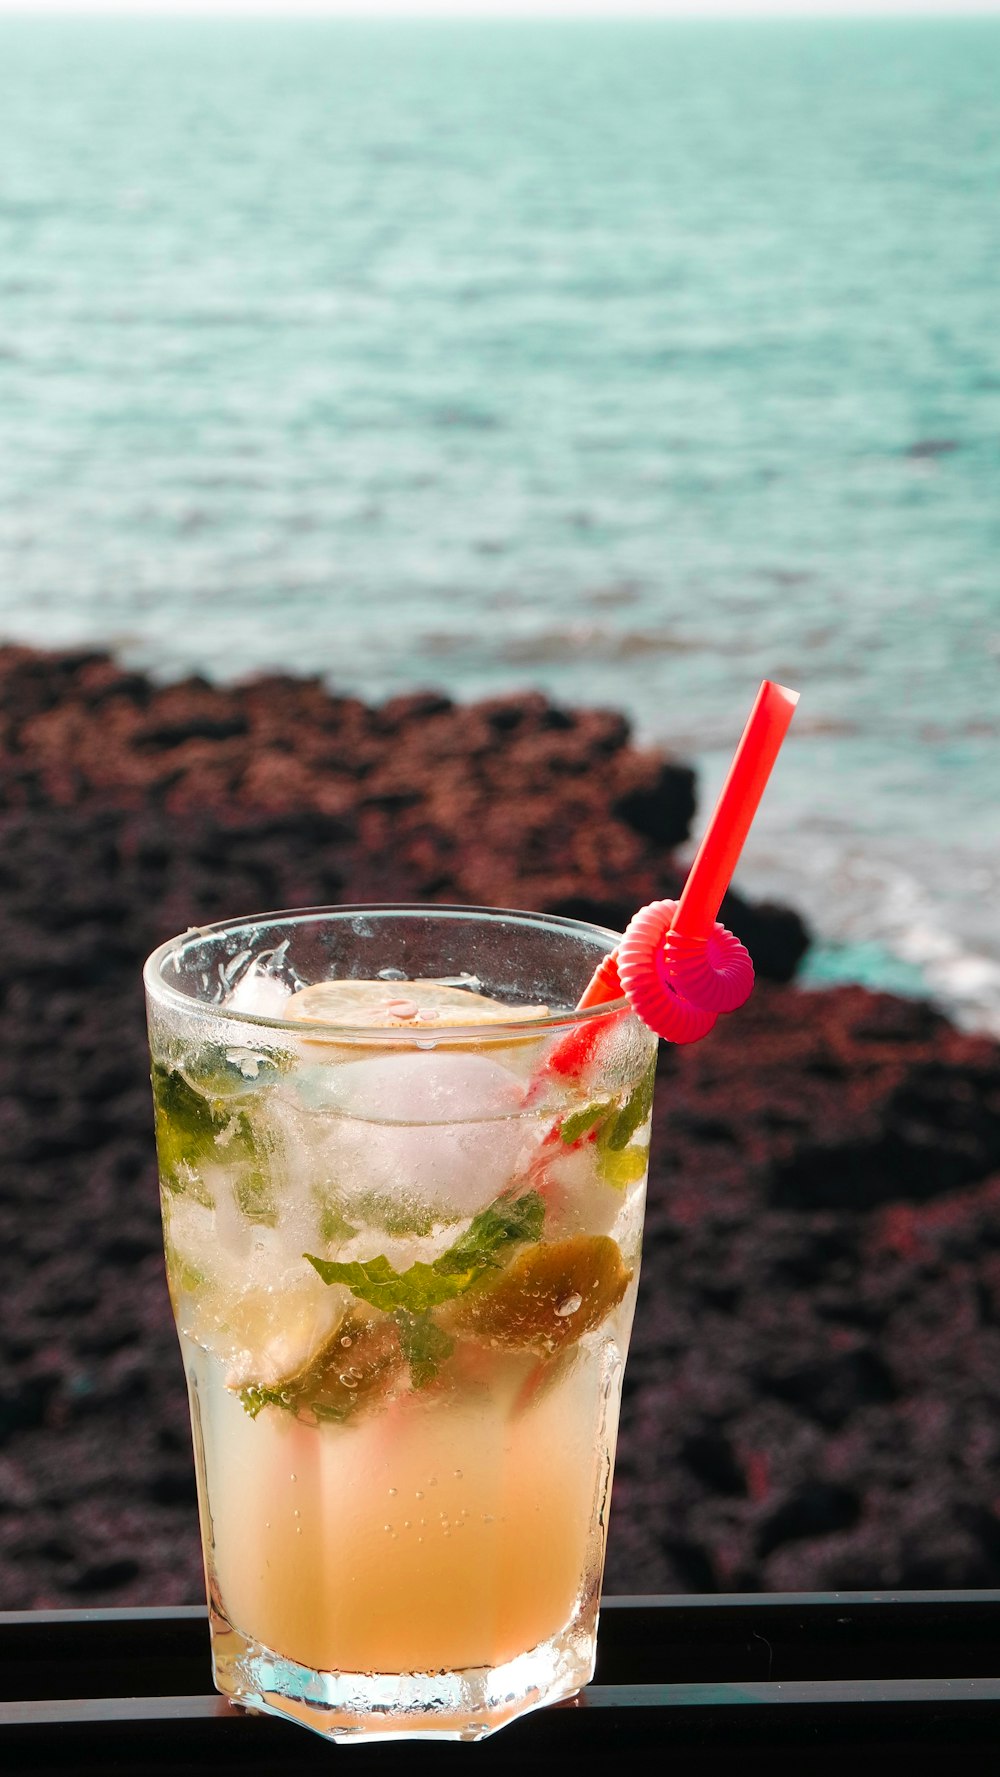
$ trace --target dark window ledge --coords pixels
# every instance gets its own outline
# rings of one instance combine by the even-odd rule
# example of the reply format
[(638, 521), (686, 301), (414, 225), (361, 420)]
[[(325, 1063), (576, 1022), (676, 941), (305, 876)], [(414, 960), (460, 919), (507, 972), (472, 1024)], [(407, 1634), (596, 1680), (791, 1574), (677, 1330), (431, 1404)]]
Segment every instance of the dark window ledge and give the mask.
[(604, 1600), (597, 1678), (576, 1701), (528, 1716), (475, 1748), (415, 1742), (341, 1749), (286, 1723), (233, 1708), (211, 1690), (206, 1613), (202, 1607), (0, 1613), (0, 1769), (5, 1773), (128, 1770), (174, 1773), (274, 1771), (293, 1761), (303, 1772), (345, 1757), (363, 1773), (439, 1774), (450, 1761), (475, 1759), (478, 1771), (509, 1768), (511, 1758), (552, 1758), (554, 1777), (607, 1769), (608, 1758), (684, 1754), (678, 1774), (731, 1771), (734, 1756), (753, 1750), (768, 1757), (774, 1772), (835, 1770), (842, 1777), (845, 1752), (939, 1758), (944, 1751), (1000, 1746), (1000, 1591), (967, 1592), (725, 1595)]

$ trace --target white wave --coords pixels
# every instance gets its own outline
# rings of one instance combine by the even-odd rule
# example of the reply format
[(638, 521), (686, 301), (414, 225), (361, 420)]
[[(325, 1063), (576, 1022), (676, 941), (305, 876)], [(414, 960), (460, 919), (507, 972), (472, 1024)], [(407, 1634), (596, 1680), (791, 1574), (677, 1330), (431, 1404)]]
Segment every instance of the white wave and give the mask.
[(862, 930), (867, 937), (877, 939), (891, 955), (917, 969), (930, 997), (935, 998), (960, 1027), (1000, 1035), (1000, 959), (970, 946), (955, 928), (949, 908), (912, 875), (884, 859), (854, 857), (848, 867), (852, 890), (849, 900), (848, 930), (835, 935), (855, 939)]

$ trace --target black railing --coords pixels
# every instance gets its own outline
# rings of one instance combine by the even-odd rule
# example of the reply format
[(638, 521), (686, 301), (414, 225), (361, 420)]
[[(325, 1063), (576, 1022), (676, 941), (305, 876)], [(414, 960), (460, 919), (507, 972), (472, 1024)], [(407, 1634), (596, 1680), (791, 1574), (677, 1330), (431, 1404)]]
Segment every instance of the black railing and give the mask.
[(600, 1768), (603, 1777), (623, 1777), (613, 1759), (669, 1757), (676, 1775), (727, 1770), (742, 1753), (767, 1756), (771, 1772), (844, 1773), (844, 1758), (866, 1752), (936, 1760), (950, 1748), (975, 1750), (976, 1771), (1000, 1744), (1000, 1591), (751, 1595), (607, 1599), (602, 1610), (597, 1678), (576, 1701), (526, 1717), (475, 1748), (415, 1742), (340, 1748), (289, 1724), (230, 1707), (211, 1689), (206, 1614), (202, 1607), (0, 1614), (0, 1772), (204, 1772), (312, 1770), (344, 1757), (367, 1773), (437, 1773), (457, 1760), (475, 1760), (477, 1771), (512, 1769), (511, 1760), (551, 1760), (544, 1777), (569, 1777)]

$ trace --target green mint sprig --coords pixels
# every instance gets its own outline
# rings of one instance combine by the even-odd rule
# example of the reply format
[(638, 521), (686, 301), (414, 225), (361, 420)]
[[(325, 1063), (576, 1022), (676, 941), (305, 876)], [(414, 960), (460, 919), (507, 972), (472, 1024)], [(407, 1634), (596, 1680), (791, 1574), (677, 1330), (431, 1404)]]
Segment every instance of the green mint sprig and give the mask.
[[(541, 1195), (535, 1190), (515, 1198), (505, 1194), (473, 1218), (468, 1227), (434, 1263), (433, 1268), (444, 1276), (464, 1278), (471, 1272), (478, 1274), (487, 1269), (502, 1266), (508, 1255), (507, 1249), (512, 1245), (539, 1239), (543, 1230), (545, 1210)], [(462, 1283), (463, 1291), (475, 1278)]]
[[(432, 1209), (422, 1208), (416, 1204), (395, 1202), (388, 1192), (366, 1191), (346, 1199), (336, 1188), (317, 1187), (313, 1194), (319, 1213), (319, 1232), (322, 1240), (331, 1247), (356, 1237), (362, 1227), (379, 1229), (394, 1238), (425, 1238), (433, 1232), (435, 1226), (459, 1218), (442, 1216)], [(347, 1209), (354, 1220), (348, 1220)]]
[(559, 1133), (562, 1141), (568, 1146), (573, 1145), (597, 1125), (605, 1122), (618, 1107), (613, 1101), (599, 1100), (590, 1103), (567, 1116), (560, 1125)]
[(326, 1284), (345, 1284), (356, 1298), (392, 1317), (416, 1388), (427, 1385), (452, 1349), (452, 1340), (431, 1318), (432, 1309), (463, 1294), (489, 1270), (501, 1267), (513, 1246), (540, 1238), (544, 1222), (544, 1204), (539, 1193), (534, 1191), (515, 1198), (506, 1194), (473, 1218), (468, 1228), (433, 1262), (417, 1261), (400, 1273), (383, 1254), (364, 1261), (339, 1262), (326, 1260), (307, 1252), (304, 1256)]
[(336, 1196), (318, 1187), (313, 1193), (319, 1213), (319, 1232), (322, 1239), (330, 1245), (335, 1245), (355, 1237), (360, 1230), (348, 1221)]
[(238, 1390), (238, 1397), (250, 1419), (255, 1419), (264, 1408), (271, 1405), (292, 1409), (294, 1402), (290, 1391), (281, 1385), (273, 1387), (257, 1383), (251, 1383)]
[(396, 1327), (401, 1349), (409, 1368), (412, 1383), (415, 1388), (422, 1388), (434, 1379), (441, 1364), (452, 1354), (454, 1342), (448, 1334), (434, 1322), (430, 1314), (416, 1314), (405, 1308), (397, 1308), (392, 1317)]
[(501, 1265), (507, 1249), (522, 1241), (539, 1239), (544, 1221), (544, 1206), (539, 1192), (529, 1192), (518, 1198), (503, 1197), (473, 1218), (465, 1232), (433, 1262), (416, 1261), (403, 1272), (397, 1271), (383, 1254), (364, 1261), (337, 1262), (308, 1253), (303, 1255), (326, 1284), (345, 1284), (356, 1297), (390, 1315), (400, 1309), (419, 1315), (465, 1292), (485, 1270)]
[(325, 1260), (307, 1252), (305, 1257), (326, 1284), (342, 1283), (357, 1297), (388, 1315), (401, 1308), (416, 1314), (423, 1313), (461, 1293), (462, 1280), (440, 1275), (432, 1265), (417, 1261), (404, 1272), (398, 1272), (384, 1255), (378, 1255), (368, 1260), (343, 1262)]
[(268, 1056), (264, 1078), (249, 1079), (221, 1047), (208, 1046), (194, 1056), (185, 1056), (183, 1068), (154, 1060), (151, 1073), (156, 1141), (162, 1185), (169, 1193), (189, 1195), (208, 1209), (214, 1206), (213, 1196), (203, 1178), (204, 1167), (221, 1162), (232, 1172), (237, 1205), (250, 1221), (273, 1226), (277, 1220), (277, 1204), (266, 1166), (261, 1164), (260, 1140), (245, 1101), (268, 1079), (283, 1071), (285, 1060), (278, 1056)]
[(595, 1131), (599, 1171), (605, 1182), (617, 1189), (624, 1189), (642, 1176), (647, 1163), (644, 1149), (630, 1146), (633, 1137), (649, 1118), (652, 1109), (656, 1067), (655, 1059), (623, 1102), (603, 1100), (594, 1101), (567, 1116), (559, 1127), (561, 1141), (569, 1148)]

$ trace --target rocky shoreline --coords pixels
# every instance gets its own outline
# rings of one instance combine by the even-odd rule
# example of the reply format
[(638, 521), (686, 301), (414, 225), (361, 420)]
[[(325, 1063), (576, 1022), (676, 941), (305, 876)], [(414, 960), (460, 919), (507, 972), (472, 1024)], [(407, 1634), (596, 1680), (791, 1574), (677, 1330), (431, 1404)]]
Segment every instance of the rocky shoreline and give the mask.
[[(534, 694), (457, 707), (434, 693), (396, 699), (376, 710), (308, 681), (274, 678), (227, 690), (196, 681), (160, 688), (102, 655), (0, 649), (0, 1280), (0, 1602), (3, 1606), (194, 1601), (202, 1594), (186, 1404), (162, 1273), (139, 967), (152, 945), (192, 922), (266, 907), (409, 898), (530, 906), (620, 925), (640, 902), (673, 890), (695, 803), (692, 772), (633, 746), (624, 719), (610, 712), (560, 709)], [(1000, 1585), (1000, 1048), (957, 1031), (927, 1006), (851, 988), (806, 995), (790, 984), (808, 938), (796, 914), (730, 897), (725, 911), (764, 976), (749, 1006), (702, 1045), (663, 1053), (655, 1123), (647, 1249), (624, 1410), (606, 1582), (615, 1591)]]

